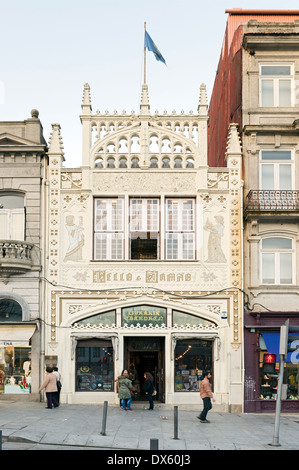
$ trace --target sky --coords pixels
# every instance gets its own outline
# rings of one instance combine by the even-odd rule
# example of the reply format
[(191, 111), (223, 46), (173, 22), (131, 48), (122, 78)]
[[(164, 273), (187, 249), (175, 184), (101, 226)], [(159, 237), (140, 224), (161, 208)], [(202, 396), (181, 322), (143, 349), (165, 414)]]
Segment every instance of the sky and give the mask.
[(167, 65), (157, 61), (151, 51), (146, 53), (146, 79), (149, 91), (150, 112), (182, 112), (197, 111), (201, 83), (206, 84), (208, 101), (211, 94), (220, 55), (227, 19), (226, 9), (238, 8), (249, 9), (299, 9), (299, 1), (253, 0), (209, 0), (47, 0), (0, 0), (0, 40), (1, 48), (0, 71), (0, 121), (22, 121), (31, 117), (31, 109), (38, 109), (46, 141), (48, 142), (52, 128), (51, 123), (59, 123), (64, 147), (66, 168), (81, 166), (81, 144), (82, 132), (80, 118), (84, 84), (89, 83), (91, 91), (92, 112), (108, 113), (139, 111), (143, 79), (144, 35), (144, 21), (148, 32), (162, 54)]

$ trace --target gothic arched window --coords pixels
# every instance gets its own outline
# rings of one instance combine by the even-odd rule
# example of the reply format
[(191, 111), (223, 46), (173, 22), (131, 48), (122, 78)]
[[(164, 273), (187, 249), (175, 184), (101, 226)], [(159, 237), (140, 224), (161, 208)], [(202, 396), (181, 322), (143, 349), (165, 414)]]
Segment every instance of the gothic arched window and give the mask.
[(9, 322), (14, 321), (21, 322), (22, 320), (22, 309), (19, 303), (13, 300), (9, 299), (0, 299), (0, 322)]

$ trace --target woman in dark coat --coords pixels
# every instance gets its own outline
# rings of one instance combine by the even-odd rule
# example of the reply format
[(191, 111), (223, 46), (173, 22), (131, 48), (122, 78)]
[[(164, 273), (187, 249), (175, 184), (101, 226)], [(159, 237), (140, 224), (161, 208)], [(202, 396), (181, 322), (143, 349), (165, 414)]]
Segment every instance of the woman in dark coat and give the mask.
[(120, 405), (122, 410), (127, 410), (131, 411), (130, 405), (131, 403), (131, 398), (130, 389), (132, 389), (132, 384), (131, 380), (129, 380), (128, 376), (128, 372), (125, 370), (123, 370), (121, 376), (118, 377), (118, 383), (119, 391), (118, 395), (120, 400)]
[(145, 394), (146, 394), (149, 401), (149, 410), (153, 410), (154, 406), (152, 395), (154, 391), (154, 388), (153, 377), (149, 372), (145, 372), (144, 375), (145, 380), (144, 389)]

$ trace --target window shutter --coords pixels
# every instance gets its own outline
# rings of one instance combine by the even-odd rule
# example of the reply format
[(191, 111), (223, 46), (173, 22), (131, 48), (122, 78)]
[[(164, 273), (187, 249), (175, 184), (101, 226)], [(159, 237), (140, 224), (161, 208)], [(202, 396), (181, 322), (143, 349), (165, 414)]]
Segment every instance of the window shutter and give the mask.
[(9, 237), (13, 240), (17, 240), (24, 241), (25, 216), (24, 209), (12, 209), (11, 212), (11, 237)]
[(0, 239), (3, 240), (8, 239), (9, 237), (9, 213), (3, 209), (0, 209)]

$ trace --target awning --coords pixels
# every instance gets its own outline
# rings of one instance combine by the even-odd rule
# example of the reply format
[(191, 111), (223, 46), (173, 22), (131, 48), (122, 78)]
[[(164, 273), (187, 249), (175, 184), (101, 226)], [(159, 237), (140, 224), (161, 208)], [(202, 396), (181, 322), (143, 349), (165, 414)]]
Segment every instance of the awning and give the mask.
[(12, 326), (14, 325), (0, 325), (0, 347), (7, 346), (12, 346), (16, 347), (21, 346), (29, 346), (29, 341), (36, 329), (36, 325), (19, 325)]

